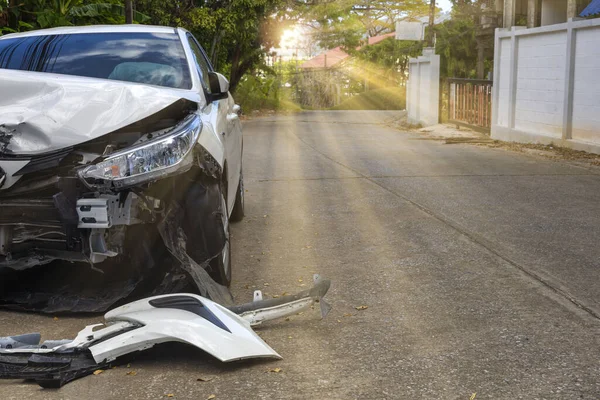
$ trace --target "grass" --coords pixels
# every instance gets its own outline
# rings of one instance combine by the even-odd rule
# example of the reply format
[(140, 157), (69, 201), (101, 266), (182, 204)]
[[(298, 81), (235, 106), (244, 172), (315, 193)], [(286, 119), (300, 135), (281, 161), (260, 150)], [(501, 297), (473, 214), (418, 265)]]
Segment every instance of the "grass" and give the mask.
[(406, 108), (406, 101), (405, 96), (406, 90), (402, 87), (391, 87), (393, 88), (376, 89), (362, 93), (347, 99), (338, 105), (331, 108), (333, 110), (402, 110)]

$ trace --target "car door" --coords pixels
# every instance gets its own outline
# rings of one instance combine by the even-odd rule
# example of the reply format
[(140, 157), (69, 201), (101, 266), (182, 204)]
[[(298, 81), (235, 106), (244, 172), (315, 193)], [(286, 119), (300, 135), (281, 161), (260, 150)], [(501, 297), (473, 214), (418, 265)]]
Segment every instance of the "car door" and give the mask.
[[(207, 106), (210, 107), (210, 121), (223, 143), (225, 152), (228, 188), (227, 189), (227, 198), (228, 212), (231, 213), (234, 203), (240, 177), (242, 146), (241, 127), (236, 106), (231, 95), (230, 94), (225, 98), (214, 100)], [(201, 47), (192, 35), (188, 33), (187, 36), (201, 79), (204, 90), (210, 102), (211, 91), (209, 77), (209, 73), (214, 71)]]

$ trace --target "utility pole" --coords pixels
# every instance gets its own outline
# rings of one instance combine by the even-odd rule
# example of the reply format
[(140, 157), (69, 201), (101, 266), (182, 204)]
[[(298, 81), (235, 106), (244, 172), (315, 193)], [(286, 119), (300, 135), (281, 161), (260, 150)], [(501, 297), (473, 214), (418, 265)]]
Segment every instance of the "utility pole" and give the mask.
[(132, 24), (133, 22), (133, 6), (132, 1), (134, 0), (125, 0), (125, 20), (126, 24)]
[(429, 27), (427, 41), (427, 46), (430, 47), (435, 47), (434, 38), (434, 34), (433, 29), (435, 21), (435, 12), (436, 4), (435, 0), (430, 0), (429, 22)]

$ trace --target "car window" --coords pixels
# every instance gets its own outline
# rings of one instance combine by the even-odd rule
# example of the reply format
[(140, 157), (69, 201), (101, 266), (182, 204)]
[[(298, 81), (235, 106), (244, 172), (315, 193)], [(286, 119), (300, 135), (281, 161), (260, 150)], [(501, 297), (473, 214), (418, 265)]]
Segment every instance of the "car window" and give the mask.
[(141, 32), (129, 33), (99, 33), (67, 34), (0, 39), (0, 68), (53, 73), (134, 82), (176, 88), (190, 89), (191, 85), (190, 74), (183, 47), (179, 38), (175, 33), (170, 34)]
[(195, 63), (198, 69), (204, 87), (207, 92), (210, 93), (209, 73), (212, 69), (202, 50), (193, 37), (189, 33), (187, 37), (195, 59)]

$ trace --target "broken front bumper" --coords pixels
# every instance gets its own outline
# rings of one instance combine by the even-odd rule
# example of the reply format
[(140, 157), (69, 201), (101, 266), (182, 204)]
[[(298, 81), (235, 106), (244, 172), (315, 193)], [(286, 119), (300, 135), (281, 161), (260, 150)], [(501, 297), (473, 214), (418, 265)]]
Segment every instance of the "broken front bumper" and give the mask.
[(93, 330), (103, 324), (87, 326), (72, 340), (46, 341), (40, 344), (39, 333), (0, 338), (0, 379), (33, 379), (44, 387), (59, 387), (73, 380), (109, 366), (127, 354), (148, 349), (159, 343), (178, 342), (189, 344), (203, 350), (224, 362), (253, 358), (282, 358), (279, 354), (264, 342), (250, 327), (268, 320), (290, 316), (319, 302), (323, 318), (331, 308), (322, 300), (330, 286), (330, 282), (315, 275), (315, 286), (311, 289), (297, 294), (276, 299), (263, 300), (259, 291), (255, 292), (255, 302), (226, 308), (205, 298), (190, 294), (171, 294), (144, 299), (120, 307), (105, 314), (106, 324), (102, 329)]

